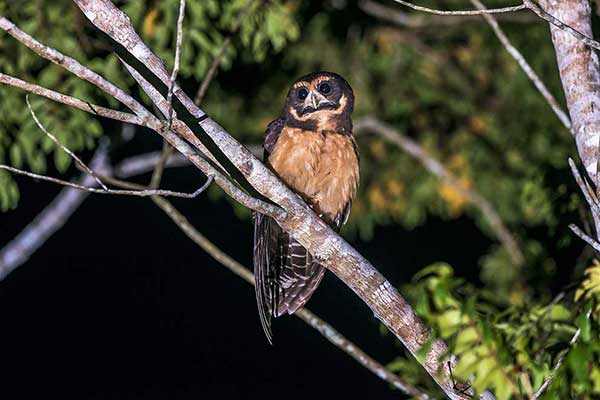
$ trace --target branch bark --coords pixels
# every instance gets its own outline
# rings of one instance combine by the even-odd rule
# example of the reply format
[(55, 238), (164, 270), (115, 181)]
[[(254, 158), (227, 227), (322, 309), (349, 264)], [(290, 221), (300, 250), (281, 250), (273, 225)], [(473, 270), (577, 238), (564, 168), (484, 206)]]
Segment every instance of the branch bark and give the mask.
[[(598, 56), (594, 51), (572, 35), (554, 25), (550, 25), (559, 71), (569, 110), (578, 151), (587, 172), (594, 183), (598, 186), (598, 150), (600, 134), (600, 77)], [(541, 0), (540, 5), (566, 24), (588, 36), (592, 37), (591, 16), (591, 8), (589, 2), (585, 0)]]
[[(600, 142), (600, 79), (599, 60), (596, 52), (570, 33), (550, 23), (550, 29), (555, 50), (559, 72), (565, 94), (579, 156), (587, 173), (594, 184), (599, 188), (598, 164), (599, 160), (598, 149)], [(539, 5), (568, 25), (588, 36), (592, 37), (591, 14), (591, 6), (587, 0), (542, 0)], [(600, 218), (596, 212), (592, 212), (596, 233), (600, 232)]]

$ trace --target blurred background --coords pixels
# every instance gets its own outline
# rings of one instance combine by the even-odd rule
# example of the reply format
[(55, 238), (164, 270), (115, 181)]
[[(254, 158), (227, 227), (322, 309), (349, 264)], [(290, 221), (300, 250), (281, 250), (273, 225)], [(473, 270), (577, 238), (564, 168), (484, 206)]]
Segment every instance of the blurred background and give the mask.
[[(572, 137), (481, 17), (443, 17), (414, 12), (391, 1), (188, 0), (179, 80), (190, 96), (195, 95), (215, 56), (222, 60), (200, 106), (241, 142), (256, 149), (268, 122), (280, 116), (289, 85), (299, 76), (315, 70), (333, 70), (349, 80), (357, 99), (354, 118), (361, 159), (361, 184), (344, 236), (417, 306), (424, 318), (438, 328), (432, 282), (414, 276), (423, 269), (445, 283), (439, 289), (463, 299), (480, 298), (487, 307), (469, 309), (496, 326), (503, 317), (517, 324), (580, 278), (592, 255), (566, 228), (589, 218), (566, 162), (577, 154)], [(149, 199), (90, 195), (64, 226), (22, 265), (0, 283), (3, 388), (20, 396), (59, 394), (64, 398), (195, 398), (202, 396), (233, 398), (322, 398), (333, 396), (404, 398), (401, 393), (369, 372), (295, 317), (275, 321), (275, 347), (267, 345), (258, 319), (253, 288), (229, 272), (185, 236)], [(107, 45), (71, 1), (1, 0), (0, 12), (39, 40), (81, 61), (150, 105)], [(378, 360), (422, 388), (432, 383), (359, 299), (330, 273), (307, 306)], [(31, 102), (41, 121), (63, 144), (89, 161), (101, 137), (108, 140), (110, 161), (115, 165), (133, 156), (162, 149), (159, 135), (139, 127), (124, 136), (122, 125), (32, 95)], [(52, 143), (33, 122), (22, 91), (0, 85), (0, 163), (48, 175), (74, 179), (80, 175), (72, 160)], [(231, 201), (215, 186), (194, 200), (173, 199), (173, 204), (209, 239), (245, 266), (251, 267), (252, 225), (249, 211)], [(104, 106), (123, 107), (59, 67), (45, 61), (2, 32), (0, 43), (0, 71)], [(62, 187), (0, 172), (0, 248), (6, 245), (58, 195)], [(498, 15), (499, 23), (562, 105), (563, 97), (548, 25), (528, 12)], [(143, 39), (172, 69), (179, 0), (115, 1), (131, 18)], [(437, 160), (454, 180), (440, 179), (394, 140), (365, 125), (366, 118), (391, 128), (393, 135), (414, 142), (428, 158)], [(194, 167), (167, 168), (161, 188), (192, 192), (206, 180)], [(529, 367), (508, 344), (511, 332), (485, 338), (496, 341), (502, 363)], [(535, 338), (547, 328), (537, 326), (524, 333), (529, 338), (521, 351), (555, 346), (559, 339), (547, 343)], [(438, 1), (425, 3), (440, 9), (472, 9), (471, 2)], [(473, 199), (472, 192), (484, 199), (502, 223), (500, 229)], [(151, 172), (131, 178), (139, 184), (148, 184)], [(546, 372), (554, 359), (550, 353), (539, 372)], [(508, 5), (501, 1), (487, 1), (488, 8)], [(593, 381), (581, 390), (592, 394)]]

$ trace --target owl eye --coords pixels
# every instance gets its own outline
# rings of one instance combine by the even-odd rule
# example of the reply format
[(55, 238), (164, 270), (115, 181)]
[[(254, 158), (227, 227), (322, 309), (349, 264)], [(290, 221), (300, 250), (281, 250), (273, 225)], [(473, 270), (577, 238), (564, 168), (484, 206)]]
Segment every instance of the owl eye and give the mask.
[(322, 94), (326, 95), (330, 93), (331, 92), (331, 88), (330, 84), (325, 82), (320, 85), (319, 86), (319, 90)]
[(301, 88), (298, 92), (298, 98), (302, 100), (306, 99), (308, 95), (308, 90), (304, 88)]

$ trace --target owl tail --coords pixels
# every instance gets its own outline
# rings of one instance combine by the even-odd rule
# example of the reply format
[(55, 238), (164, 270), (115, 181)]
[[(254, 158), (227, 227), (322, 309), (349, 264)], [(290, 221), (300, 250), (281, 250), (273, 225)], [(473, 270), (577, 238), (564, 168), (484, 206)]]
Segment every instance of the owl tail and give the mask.
[(310, 254), (301, 244), (284, 234), (284, 237), (280, 237), (281, 270), (280, 279), (280, 286), (281, 290), (279, 299), (275, 313), (276, 317), (285, 314), (293, 314), (306, 303), (317, 288), (323, 277), (325, 272), (325, 268), (319, 264), (315, 262)]

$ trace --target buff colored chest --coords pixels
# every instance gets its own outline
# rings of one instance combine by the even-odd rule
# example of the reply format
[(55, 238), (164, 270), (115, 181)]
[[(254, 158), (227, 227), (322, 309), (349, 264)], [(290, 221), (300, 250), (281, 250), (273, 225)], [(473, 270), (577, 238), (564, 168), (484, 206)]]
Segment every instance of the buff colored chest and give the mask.
[(323, 214), (325, 220), (330, 224), (355, 195), (359, 178), (359, 164), (354, 145), (354, 141), (351, 136), (329, 133), (322, 133), (303, 130), (299, 128), (284, 128), (275, 145), (269, 159), (269, 163), (274, 170), (287, 185), (303, 196), (316, 212)]

